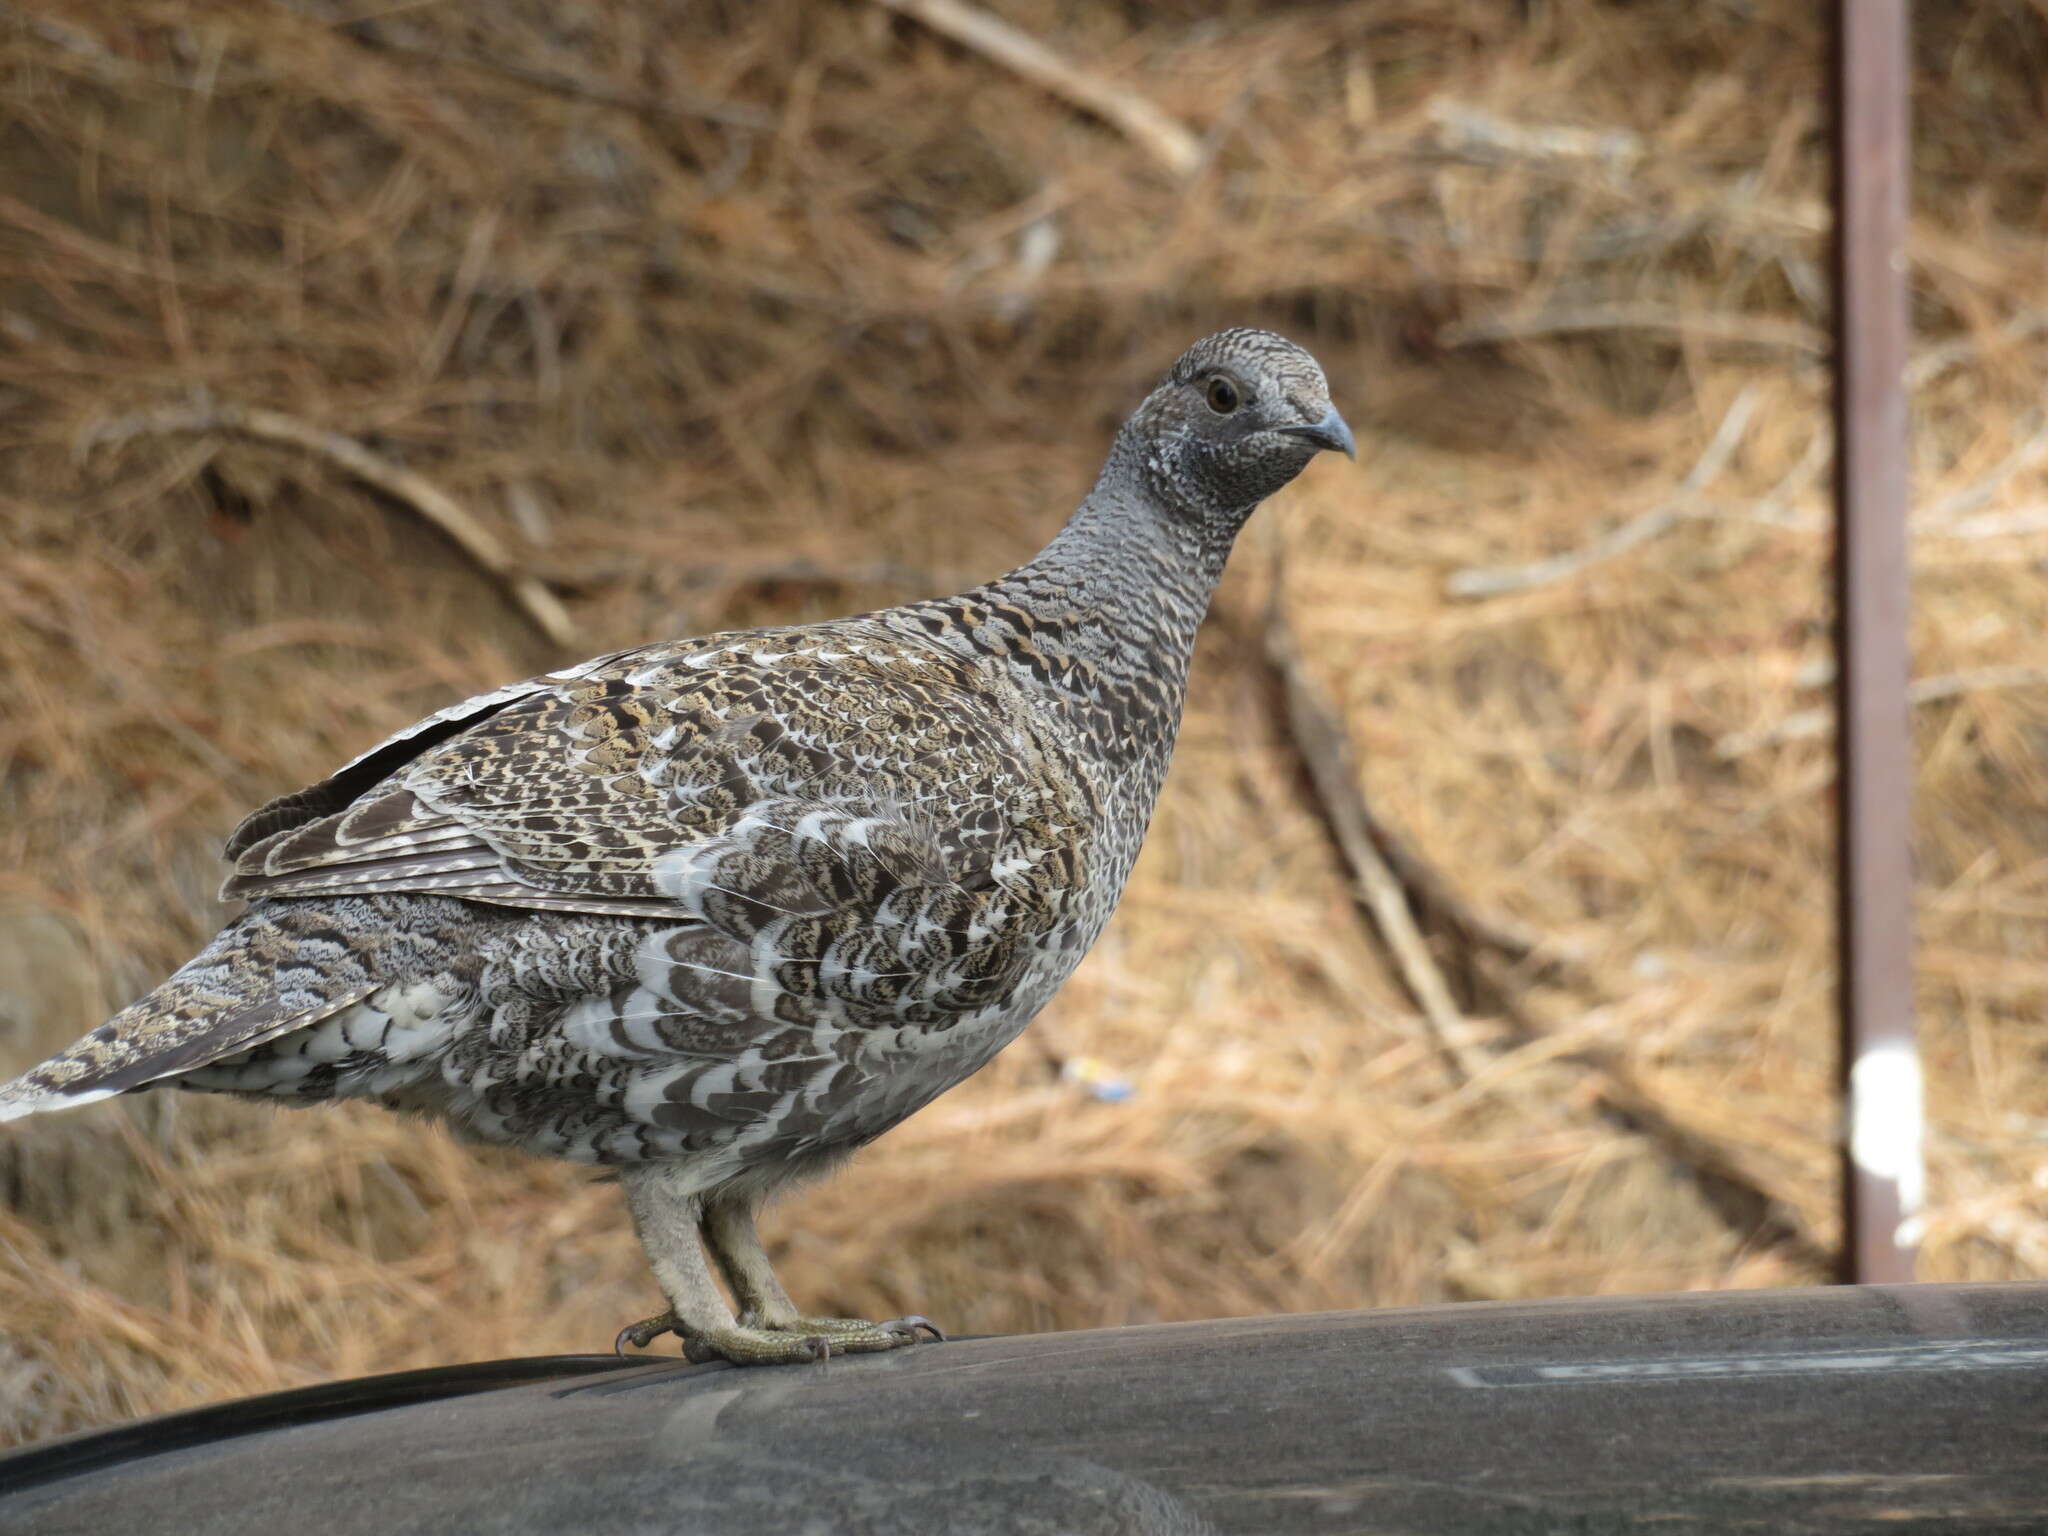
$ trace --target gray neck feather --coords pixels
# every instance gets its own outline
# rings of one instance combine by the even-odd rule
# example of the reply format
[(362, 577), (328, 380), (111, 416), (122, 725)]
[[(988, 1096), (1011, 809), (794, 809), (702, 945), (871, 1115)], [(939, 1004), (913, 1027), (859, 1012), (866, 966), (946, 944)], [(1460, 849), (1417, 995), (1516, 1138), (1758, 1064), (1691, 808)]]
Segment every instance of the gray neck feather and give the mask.
[(1081, 622), (1055, 632), (1064, 650), (1100, 665), (1162, 667), (1184, 674), (1198, 627), (1223, 570), (1231, 542), (1160, 494), (1133, 424), (1121, 431), (1094, 488), (1038, 556), (985, 589), (1049, 620), (1071, 615)]
[[(955, 598), (913, 605), (918, 613), (949, 613), (958, 625), (937, 638), (964, 653), (1004, 658), (1027, 686), (1073, 696), (1077, 702), (1108, 706), (1114, 719), (1105, 723), (1090, 709), (1090, 733), (1114, 737), (1111, 755), (1156, 756), (1163, 760), (1177, 728), (1195, 635), (1224, 567), (1232, 537), (1251, 508), (1206, 517), (1166, 501), (1135, 421), (1120, 432), (1096, 485), (1055, 537), (1033, 559), (1003, 577)], [(1024, 615), (1022, 629), (1003, 609)]]

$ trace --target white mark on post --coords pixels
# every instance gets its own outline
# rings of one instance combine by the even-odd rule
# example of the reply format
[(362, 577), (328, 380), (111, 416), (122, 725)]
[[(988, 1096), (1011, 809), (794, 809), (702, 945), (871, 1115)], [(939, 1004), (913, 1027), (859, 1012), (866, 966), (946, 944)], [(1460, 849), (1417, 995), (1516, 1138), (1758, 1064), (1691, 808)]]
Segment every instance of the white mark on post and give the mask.
[(1851, 1071), (1849, 1101), (1851, 1156), (1856, 1166), (1868, 1175), (1890, 1181), (1897, 1187), (1902, 1221), (1893, 1239), (1903, 1247), (1913, 1244), (1921, 1224), (1917, 1216), (1925, 1200), (1924, 1129), (1924, 1093), (1918, 1053), (1910, 1044), (1894, 1042), (1873, 1047), (1858, 1058)]

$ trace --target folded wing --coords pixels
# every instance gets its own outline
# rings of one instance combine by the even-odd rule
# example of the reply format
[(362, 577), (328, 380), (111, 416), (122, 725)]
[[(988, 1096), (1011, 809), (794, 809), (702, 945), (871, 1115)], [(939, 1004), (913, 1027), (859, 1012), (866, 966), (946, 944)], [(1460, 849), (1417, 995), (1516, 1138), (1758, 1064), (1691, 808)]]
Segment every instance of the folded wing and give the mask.
[(879, 907), (897, 887), (1030, 890), (1078, 884), (1086, 818), (1082, 788), (1064, 776), (1021, 712), (963, 660), (883, 645), (826, 653), (800, 631), (758, 631), (703, 642), (689, 652), (633, 651), (467, 701), (383, 745), (328, 780), (258, 810), (230, 840), (226, 897), (421, 892), (538, 910), (700, 919), (750, 932), (772, 916)]

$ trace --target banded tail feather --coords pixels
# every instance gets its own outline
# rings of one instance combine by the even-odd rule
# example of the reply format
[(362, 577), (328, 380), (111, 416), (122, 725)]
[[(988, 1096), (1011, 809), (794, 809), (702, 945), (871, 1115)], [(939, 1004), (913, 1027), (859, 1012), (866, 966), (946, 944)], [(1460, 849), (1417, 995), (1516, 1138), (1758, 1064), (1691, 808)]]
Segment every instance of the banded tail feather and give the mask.
[(345, 940), (325, 924), (320, 903), (262, 903), (227, 928), (166, 981), (61, 1052), (0, 1088), (0, 1122), (87, 1104), (195, 1070), (313, 1024), (369, 996), (380, 986)]

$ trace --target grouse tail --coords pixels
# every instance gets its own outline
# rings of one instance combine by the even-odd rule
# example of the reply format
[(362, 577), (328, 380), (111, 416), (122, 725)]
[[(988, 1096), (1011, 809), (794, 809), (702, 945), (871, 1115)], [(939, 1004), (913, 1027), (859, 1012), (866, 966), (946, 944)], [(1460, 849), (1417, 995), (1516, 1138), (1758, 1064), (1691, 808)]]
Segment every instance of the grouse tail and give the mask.
[(374, 992), (379, 984), (356, 953), (327, 922), (322, 903), (259, 902), (166, 981), (61, 1052), (0, 1087), (0, 1122), (85, 1104), (177, 1076), (317, 1022)]

